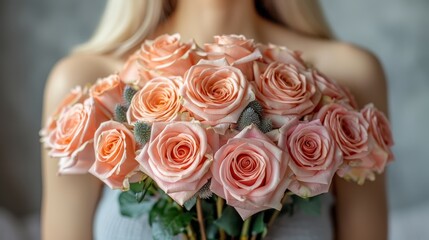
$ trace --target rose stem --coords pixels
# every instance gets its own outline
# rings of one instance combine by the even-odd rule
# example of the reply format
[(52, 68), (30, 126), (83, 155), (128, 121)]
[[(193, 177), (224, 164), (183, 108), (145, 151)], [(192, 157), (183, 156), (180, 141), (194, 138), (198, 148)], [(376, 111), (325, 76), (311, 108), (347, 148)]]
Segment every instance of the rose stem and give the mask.
[(192, 228), (191, 223), (189, 223), (186, 229), (187, 233), (187, 237), (186, 239), (192, 240), (196, 240), (195, 234)]
[[(223, 209), (224, 202), (222, 198), (221, 197), (217, 197), (216, 203), (217, 213), (218, 219), (221, 218)], [(226, 235), (224, 231), (225, 230), (223, 230), (219, 228), (220, 240), (226, 240)]]
[(240, 238), (240, 240), (248, 240), (248, 234), (250, 226), (251, 221), (251, 217), (249, 217), (249, 218), (245, 220), (243, 226), (242, 225), (242, 230)]
[(196, 207), (197, 211), (197, 216), (200, 230), (201, 238), (202, 240), (206, 240), (206, 236), (204, 222), (201, 199), (200, 197), (197, 197)]
[[(271, 227), (275, 220), (278, 216), (279, 215), (281, 210), (279, 211), (276, 210), (271, 217), (268, 223), (267, 229), (268, 228), (269, 229)], [(285, 204), (289, 197), (287, 194), (284, 194), (284, 196), (281, 201), (282, 207)]]

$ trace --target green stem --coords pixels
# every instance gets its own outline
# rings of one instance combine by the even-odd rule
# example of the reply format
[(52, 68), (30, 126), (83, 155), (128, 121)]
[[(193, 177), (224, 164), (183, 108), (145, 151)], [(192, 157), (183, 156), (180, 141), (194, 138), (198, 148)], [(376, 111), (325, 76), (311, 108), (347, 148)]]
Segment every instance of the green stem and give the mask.
[(191, 224), (188, 224), (187, 229), (186, 227), (187, 235), (187, 239), (192, 240), (196, 240), (195, 232), (193, 230)]
[(197, 215), (200, 231), (201, 238), (202, 240), (206, 240), (206, 235), (204, 223), (204, 219), (203, 215), (201, 199), (200, 197), (197, 197), (196, 207), (197, 211)]
[(241, 233), (240, 240), (248, 240), (248, 234), (250, 226), (251, 221), (251, 217), (249, 217), (249, 218), (245, 220), (243, 224)]
[[(267, 225), (268, 230), (274, 223), (274, 222), (280, 213), (281, 210), (279, 211), (276, 210), (272, 215)], [(290, 196), (288, 194), (284, 194), (284, 195), (281, 201), (282, 206), (288, 201)]]
[[(217, 197), (216, 203), (217, 215), (218, 219), (221, 218), (223, 210), (224, 202), (224, 201), (221, 197)], [(222, 240), (226, 240), (226, 236), (225, 231), (219, 228), (219, 232), (220, 238), (218, 239)]]

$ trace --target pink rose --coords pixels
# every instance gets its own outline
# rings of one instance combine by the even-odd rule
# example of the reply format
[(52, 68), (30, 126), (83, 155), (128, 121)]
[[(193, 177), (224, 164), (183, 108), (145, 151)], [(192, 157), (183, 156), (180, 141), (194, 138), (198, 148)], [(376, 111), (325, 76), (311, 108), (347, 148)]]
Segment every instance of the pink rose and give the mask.
[(195, 64), (198, 59), (194, 51), (196, 47), (195, 43), (192, 41), (185, 43), (180, 42), (180, 35), (178, 34), (169, 35), (165, 34), (158, 37), (152, 41), (148, 40), (142, 45), (140, 53), (141, 59), (147, 68), (155, 72), (160, 72), (164, 75), (182, 76), (191, 66)]
[(318, 87), (322, 93), (325, 104), (333, 102), (337, 102), (344, 103), (348, 104), (355, 109), (359, 108), (353, 96), (349, 91), (348, 89), (343, 87), (334, 81), (330, 79), (324, 75), (315, 70), (313, 70), (313, 76)]
[(89, 171), (89, 172), (101, 180), (111, 188), (114, 189), (122, 189), (124, 180), (137, 168), (139, 164), (135, 159), (136, 143), (132, 132), (124, 125), (118, 122), (112, 121), (108, 121), (102, 123), (97, 130), (94, 137), (95, 161)]
[(362, 114), (349, 108), (347, 105), (342, 105), (335, 103), (323, 106), (317, 115), (324, 126), (328, 129), (342, 151), (345, 162), (338, 172), (339, 176), (355, 181), (361, 185), (366, 179), (375, 180), (374, 170), (378, 172), (382, 171), (388, 158), (388, 153), (379, 146), (374, 138), (369, 132), (370, 125)]
[(141, 49), (129, 59), (120, 74), (126, 83), (133, 83), (142, 86), (153, 77), (162, 76), (181, 76), (193, 65), (201, 58), (196, 52), (196, 44), (192, 41), (185, 43), (181, 43), (179, 34), (168, 35), (167, 33), (158, 37), (154, 40), (146, 40), (141, 47)]
[(369, 123), (369, 131), (376, 141), (379, 146), (385, 151), (389, 153), (389, 160), (393, 159), (393, 154), (390, 149), (394, 144), (392, 133), (390, 128), (390, 124), (383, 112), (379, 111), (373, 104), (367, 104), (361, 111), (364, 117)]
[(46, 138), (56, 127), (58, 118), (61, 113), (68, 108), (77, 103), (81, 103), (88, 97), (87, 92), (87, 88), (83, 88), (83, 90), (81, 86), (76, 86), (76, 87), (72, 89), (68, 95), (62, 100), (56, 109), (52, 114), (47, 120), (45, 127), (40, 131), (40, 134), (42, 138), (42, 142), (46, 142)]
[(140, 87), (143, 87), (145, 83), (151, 79), (152, 79), (152, 75), (150, 74), (148, 69), (141, 60), (140, 57), (139, 52), (136, 52), (128, 58), (122, 69), (119, 73), (120, 78), (125, 84), (132, 85)]
[(220, 36), (214, 36), (214, 43), (208, 43), (204, 45), (205, 50), (208, 54), (208, 59), (213, 60), (225, 58), (229, 64), (240, 69), (244, 74), (249, 81), (253, 81), (253, 61), (261, 58), (262, 56), (259, 50), (255, 46), (252, 39), (247, 39), (242, 35), (224, 35)]
[(321, 108), (316, 116), (328, 130), (334, 138), (343, 153), (344, 159), (349, 160), (357, 160), (367, 155), (369, 150), (368, 143), (368, 130), (369, 124), (360, 113), (351, 109), (346, 106), (335, 103), (332, 103)]
[(176, 120), (180, 117), (180, 113), (184, 111), (180, 101), (179, 89), (182, 84), (181, 82), (181, 78), (156, 77), (150, 81), (134, 95), (127, 113), (127, 117), (129, 124), (133, 124), (138, 121), (149, 122), (168, 122)]
[(210, 188), (218, 196), (226, 199), (228, 205), (233, 206), (244, 220), (257, 212), (272, 208), (279, 210), (282, 208), (281, 200), (289, 184), (290, 180), (286, 174), (288, 166), (289, 158), (288, 154), (279, 148), (252, 124), (233, 138), (232, 138), (216, 152), (214, 162), (211, 169), (213, 175)]
[(241, 113), (250, 101), (254, 101), (254, 94), (251, 89), (250, 85), (245, 78), (240, 70), (227, 64), (223, 59), (216, 61), (201, 61), (196, 65), (190, 68), (185, 75), (184, 84), (180, 92), (183, 97), (183, 106), (193, 114), (195, 118), (213, 126), (220, 124), (225, 124), (236, 123)]
[(272, 44), (267, 45), (259, 44), (258, 47), (263, 56), (263, 62), (267, 63), (268, 64), (275, 62), (280, 62), (286, 64), (291, 64), (301, 69), (307, 69), (306, 63), (304, 61), (301, 57), (301, 53), (297, 51), (293, 51), (285, 47)]
[(155, 122), (152, 126), (150, 141), (146, 144), (141, 152), (136, 159), (140, 164), (141, 170), (155, 181), (159, 187), (163, 190), (178, 203), (182, 205), (194, 195), (211, 178), (210, 167), (213, 161), (213, 154), (218, 149), (219, 141), (218, 135), (214, 134), (213, 130), (206, 130), (199, 123), (185, 122), (181, 122), (163, 123)]
[(60, 158), (59, 174), (73, 174), (86, 173), (94, 161), (94, 155), (93, 140), (94, 134), (101, 122), (109, 120), (107, 114), (101, 109), (97, 108), (92, 98), (88, 98), (84, 103), (77, 103), (65, 111), (62, 112), (57, 122), (57, 126), (47, 138), (47, 145), (50, 149), (49, 154), (52, 157)]
[(102, 79), (97, 80), (97, 81), (90, 89), (90, 96), (94, 98), (95, 103), (100, 106), (107, 110), (113, 116), (115, 111), (116, 105), (123, 103), (123, 92), (125, 85), (120, 79), (118, 75), (114, 74)]
[(254, 85), (256, 92), (256, 97), (263, 107), (266, 117), (271, 118), (274, 127), (280, 127), (287, 122), (287, 116), (294, 116), (301, 117), (312, 112), (318, 104), (321, 98), (321, 94), (315, 83), (312, 75), (310, 72), (301, 70), (294, 65), (277, 62), (272, 62), (267, 68), (252, 84)]
[(393, 145), (393, 139), (388, 120), (385, 115), (374, 107), (373, 104), (367, 104), (361, 111), (365, 119), (369, 124), (368, 130), (369, 134), (368, 147), (369, 145), (369, 152), (367, 156), (361, 158), (359, 163), (354, 163), (352, 162), (348, 168), (342, 169), (339, 174), (360, 184), (363, 184), (366, 179), (373, 180), (375, 179), (375, 172), (379, 174), (383, 172), (387, 163), (393, 159), (393, 155), (391, 148)]
[(298, 124), (298, 121), (292, 121), (284, 125), (280, 130), (281, 133), (279, 143), (279, 147), (288, 151), (291, 158), (289, 165), (290, 169), (293, 174), (292, 181), (288, 189), (297, 195), (305, 198), (315, 196), (329, 191), (333, 176), (343, 162), (341, 150), (337, 147), (336, 143), (327, 130), (317, 119), (311, 122), (303, 122)]

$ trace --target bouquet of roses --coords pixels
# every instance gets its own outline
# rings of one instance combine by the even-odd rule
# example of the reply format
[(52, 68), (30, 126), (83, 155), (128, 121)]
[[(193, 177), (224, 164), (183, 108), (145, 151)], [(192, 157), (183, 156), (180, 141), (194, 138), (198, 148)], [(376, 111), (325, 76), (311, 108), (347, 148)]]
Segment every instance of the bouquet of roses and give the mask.
[(328, 192), (334, 175), (362, 184), (366, 179), (373, 180), (393, 158), (391, 147), (393, 143), (388, 121), (383, 113), (370, 104), (359, 110), (349, 91), (305, 63), (299, 53), (280, 46), (257, 44), (242, 36), (216, 36), (213, 43), (208, 43), (201, 47), (192, 42), (182, 43), (178, 34), (161, 36), (152, 41), (146, 41), (138, 51), (130, 57), (120, 72), (99, 80), (90, 87), (75, 87), (50, 118), (41, 133), (43, 142), (49, 150), (50, 156), (59, 158), (59, 174), (91, 173), (113, 189), (124, 190), (119, 199), (122, 214), (129, 216), (148, 214), (154, 239), (167, 239), (181, 233), (191, 239), (222, 239), (239, 236), (243, 239), (263, 237), (281, 209), (292, 202), (310, 198)]

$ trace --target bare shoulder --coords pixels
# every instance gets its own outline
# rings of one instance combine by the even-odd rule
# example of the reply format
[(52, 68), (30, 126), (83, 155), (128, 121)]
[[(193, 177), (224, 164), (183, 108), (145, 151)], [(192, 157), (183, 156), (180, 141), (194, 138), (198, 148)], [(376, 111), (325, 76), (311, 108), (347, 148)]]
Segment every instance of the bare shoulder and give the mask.
[(387, 111), (387, 87), (386, 80), (382, 65), (375, 54), (366, 49), (353, 44), (336, 41), (328, 41), (323, 43), (317, 51), (315, 51), (314, 64), (318, 69), (350, 89), (355, 96), (358, 103), (362, 106), (370, 102), (374, 102), (382, 111)]
[(362, 106), (369, 102), (373, 102), (383, 111), (387, 111), (386, 97), (386, 81), (382, 65), (376, 56), (368, 50), (353, 44), (331, 39), (323, 39), (311, 37), (287, 30), (282, 29), (275, 30), (272, 36), (275, 44), (284, 45), (291, 49), (303, 52), (302, 58), (323, 73), (351, 90), (359, 105)]
[(366, 49), (353, 44), (332, 39), (323, 39), (309, 36), (285, 28), (268, 21), (262, 20), (261, 25), (260, 40), (266, 43), (270, 42), (279, 45), (284, 45), (291, 49), (299, 51), (303, 53), (302, 57), (313, 66), (328, 76), (350, 89), (361, 106), (369, 102), (373, 102), (381, 109), (386, 111), (386, 81), (382, 66), (379, 60), (373, 53)]
[[(43, 186), (42, 209), (42, 239), (46, 240), (55, 239), (92, 239), (92, 220), (97, 204), (101, 187), (101, 181), (88, 174), (82, 175), (57, 175), (58, 159), (54, 159), (48, 156), (47, 150), (43, 149), (42, 152)], [(47, 81), (44, 96), (43, 116), (45, 119), (56, 109), (57, 105), (75, 85), (83, 85), (93, 82), (99, 78), (106, 76), (116, 71), (117, 64), (114, 59), (107, 57), (91, 55), (73, 55), (60, 60), (53, 68)]]
[(48, 114), (55, 108), (54, 104), (59, 102), (75, 85), (84, 85), (90, 83), (92, 83), (99, 78), (104, 77), (118, 70), (120, 65), (120, 61), (112, 57), (97, 55), (92, 55), (75, 54), (66, 57), (57, 62), (50, 72), (45, 88), (44, 101), (44, 113)]

